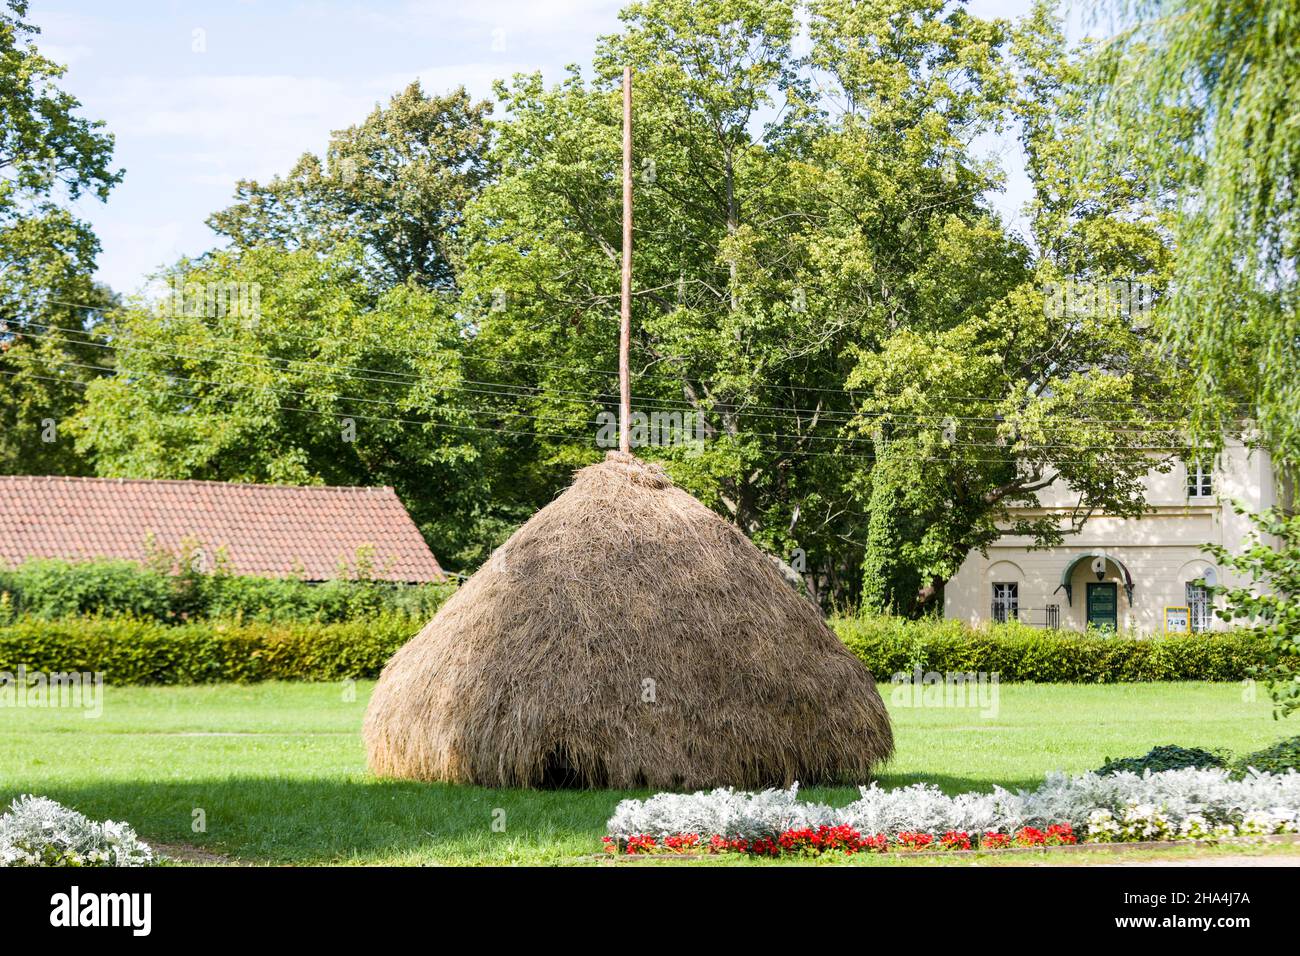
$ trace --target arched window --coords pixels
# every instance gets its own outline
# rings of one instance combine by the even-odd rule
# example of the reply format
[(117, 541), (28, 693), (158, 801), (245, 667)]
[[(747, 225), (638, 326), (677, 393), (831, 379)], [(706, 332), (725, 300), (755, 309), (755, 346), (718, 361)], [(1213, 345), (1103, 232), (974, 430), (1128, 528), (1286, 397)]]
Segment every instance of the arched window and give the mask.
[(1189, 610), (1189, 625), (1192, 632), (1199, 632), (1211, 630), (1213, 621), (1213, 603), (1211, 589), (1217, 582), (1216, 569), (1212, 566), (1199, 565), (1183, 571), (1185, 600)]

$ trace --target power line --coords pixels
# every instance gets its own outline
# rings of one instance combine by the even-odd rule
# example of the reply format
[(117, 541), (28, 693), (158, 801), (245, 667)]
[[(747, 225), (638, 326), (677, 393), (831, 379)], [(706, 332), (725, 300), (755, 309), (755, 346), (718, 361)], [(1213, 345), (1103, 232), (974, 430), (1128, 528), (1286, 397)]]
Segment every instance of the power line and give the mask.
[[(477, 432), (560, 439), (582, 442), (589, 439), (590, 435), (466, 425), (430, 420), (407, 419), (339, 411), (327, 411), (275, 404), (272, 408), (279, 411), (313, 414), (338, 420), (346, 418), (360, 420)], [(1040, 451), (1059, 448), (1070, 448), (1080, 451), (1138, 451), (1173, 453), (1191, 448), (1182, 446), (1082, 446), (1074, 444), (1040, 445), (952, 442), (954, 446), (977, 448), (1006, 448), (1009, 453)], [(145, 373), (164, 378), (164, 384), (169, 387), (176, 382), (187, 382), (226, 388), (272, 390), (274, 386), (255, 383), (219, 383), (183, 376), (162, 376), (158, 373)], [(875, 460), (878, 456), (837, 451), (818, 452), (795, 449), (765, 449), (785, 455), (812, 457), (817, 456)], [(0, 370), (0, 374), (17, 375), (84, 388), (89, 386), (89, 382), (61, 379), (13, 370)], [(767, 433), (739, 432), (725, 437), (746, 438), (793, 438), (801, 440), (818, 436), (793, 436)], [(235, 399), (224, 399), (194, 391), (187, 391), (186, 396), (220, 404), (238, 405)], [(55, 366), (80, 368), (109, 373), (105, 377), (117, 377), (116, 372), (82, 363), (56, 362)], [(1012, 463), (1013, 457), (995, 458), (960, 458), (965, 463)], [(950, 457), (907, 455), (908, 460), (953, 463)], [(430, 410), (475, 413), (464, 409), (434, 406)], [(346, 396), (326, 394), (321, 397), (344, 401), (353, 400)], [(311, 398), (312, 393), (289, 389), (289, 393)], [(855, 440), (827, 437), (830, 441), (851, 442)]]
[[(1004, 420), (999, 417), (943, 414), (925, 415), (905, 415), (879, 410), (875, 416), (860, 412), (839, 412), (815, 409), (782, 409), (778, 406), (740, 406), (735, 410), (742, 415), (786, 421), (799, 421), (798, 417), (780, 414), (766, 414), (753, 410), (767, 408), (776, 411), (802, 412), (829, 422), (850, 424), (865, 417), (887, 417), (892, 422), (936, 423), (942, 425), (958, 421), (998, 423)], [(471, 385), (439, 384), (438, 389), (513, 398), (549, 398), (559, 395), (587, 401), (617, 398), (611, 393), (592, 393), (522, 386), (460, 378)], [(29, 323), (30, 327), (43, 328), (46, 332), (24, 333), (33, 338), (44, 338), (54, 333), (69, 343), (109, 350), (132, 351), (181, 359), (198, 357), (189, 352), (161, 350), (155, 346), (121, 345), (67, 338), (69, 334), (92, 338), (94, 333), (65, 329), (41, 323)], [(404, 385), (426, 381), (418, 376), (357, 366), (329, 364), (318, 360), (262, 356), (268, 361), (353, 372), (372, 372), (386, 377), (382, 378), (351, 374), (354, 379), (381, 384)], [(1186, 425), (1186, 421), (1082, 418), (1072, 416), (1067, 420), (1081, 424), (1144, 425)], [(650, 398), (637, 401), (639, 406), (652, 401), (662, 406), (698, 413), (704, 411), (694, 405)], [(259, 357), (250, 352), (198, 345), (198, 350), (214, 354)], [(281, 372), (280, 366), (226, 359), (225, 363)]]
[[(844, 446), (869, 445), (875, 443), (873, 438), (857, 438), (829, 435), (804, 435), (788, 433), (746, 431), (743, 435), (753, 438), (785, 439), (800, 442), (830, 442)], [(480, 416), (504, 415), (508, 417), (524, 418), (545, 423), (569, 421), (563, 417), (539, 415), (515, 410), (497, 409), (474, 409), (461, 406), (429, 405), (428, 410)], [(272, 388), (254, 383), (235, 383), (217, 382), (191, 376), (179, 376), (167, 374), (167, 378), (223, 389)], [(342, 402), (354, 402), (388, 408), (401, 408), (408, 404), (389, 400), (326, 393), (323, 397)], [(1111, 445), (1080, 446), (1075, 443), (1056, 444), (1042, 443), (1031, 445), (1020, 442), (1009, 442), (1019, 448), (1044, 450), (1072, 446), (1081, 450), (1100, 450), (1115, 447)], [(175, 358), (187, 358), (187, 354), (132, 346), (110, 346), (99, 343), (81, 343), (99, 347), (166, 355)], [(1008, 442), (996, 443), (958, 441), (954, 438), (944, 442), (951, 446), (980, 447), (986, 448), (1005, 447)], [(118, 370), (68, 361), (63, 363), (63, 367), (81, 368), (93, 371), (111, 371), (115, 376)], [(1171, 447), (1170, 442), (1155, 446), (1126, 445), (1121, 447), (1129, 450), (1158, 451)], [(309, 398), (319, 393), (306, 390), (277, 387), (278, 391)], [(233, 363), (266, 371), (279, 371), (277, 368), (256, 363)]]
[[(612, 377), (618, 375), (614, 370), (500, 359), (489, 356), (477, 356), (470, 354), (465, 357), (471, 361), (484, 361), (501, 364), (543, 367), (586, 374), (593, 372)], [(1155, 406), (1176, 404), (1175, 400), (1151, 401), (1128, 399), (1084, 399), (1083, 405), (1129, 406), (1145, 408)], [(836, 388), (812, 386), (781, 385), (772, 387), (791, 391), (856, 396), (865, 390), (858, 388)], [(957, 403), (1004, 404), (1009, 399), (984, 396), (941, 395), (926, 396), (931, 400)], [(99, 312), (109, 312), (112, 308), (52, 299), (46, 301)], [(318, 343), (320, 338), (285, 330), (277, 330), (275, 334)], [(752, 406), (758, 408), (770, 408), (814, 414), (815, 409), (784, 409), (779, 406)], [(667, 384), (680, 385), (683, 379), (665, 376), (661, 379)], [(872, 392), (875, 395), (903, 395), (902, 391)], [(685, 357), (673, 356), (662, 359), (666, 361), (690, 361)], [(358, 368), (362, 370), (382, 374), (403, 375), (406, 373), (389, 373), (379, 370)], [(1247, 408), (1244, 403), (1236, 407)], [(504, 383), (479, 383), (491, 385)], [(412, 356), (417, 353), (401, 353)], [(212, 327), (202, 325), (206, 330)]]

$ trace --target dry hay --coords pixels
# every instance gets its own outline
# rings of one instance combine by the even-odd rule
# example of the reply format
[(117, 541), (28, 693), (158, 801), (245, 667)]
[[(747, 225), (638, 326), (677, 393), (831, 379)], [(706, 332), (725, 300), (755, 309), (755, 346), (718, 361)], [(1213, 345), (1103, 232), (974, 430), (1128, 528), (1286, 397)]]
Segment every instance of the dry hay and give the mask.
[(571, 487), (519, 529), (386, 665), (369, 704), (364, 733), (371, 770), (384, 776), (501, 786), (567, 786), (694, 789), (723, 785), (754, 787), (864, 780), (893, 750), (889, 720), (871, 675), (825, 624), (818, 609), (788, 586), (772, 563), (746, 536), (671, 482), (660, 467), (612, 452), (604, 462), (579, 470)]

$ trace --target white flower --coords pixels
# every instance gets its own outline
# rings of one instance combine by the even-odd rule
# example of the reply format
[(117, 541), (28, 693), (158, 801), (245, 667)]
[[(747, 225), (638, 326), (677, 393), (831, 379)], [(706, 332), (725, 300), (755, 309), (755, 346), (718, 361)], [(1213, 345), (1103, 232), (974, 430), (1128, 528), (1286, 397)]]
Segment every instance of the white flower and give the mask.
[(1192, 813), (1182, 820), (1178, 830), (1178, 836), (1182, 838), (1196, 840), (1208, 839), (1214, 836), (1214, 828), (1205, 817), (1198, 813)]
[(1108, 810), (1099, 809), (1091, 812), (1088, 819), (1086, 832), (1088, 840), (1094, 842), (1113, 842), (1122, 838), (1122, 829), (1112, 813)]

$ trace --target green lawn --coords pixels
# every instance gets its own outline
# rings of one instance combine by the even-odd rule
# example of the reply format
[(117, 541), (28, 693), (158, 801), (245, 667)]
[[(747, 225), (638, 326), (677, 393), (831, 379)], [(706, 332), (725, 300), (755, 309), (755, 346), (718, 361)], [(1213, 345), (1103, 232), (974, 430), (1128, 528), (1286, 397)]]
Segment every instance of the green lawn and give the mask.
[[(81, 711), (0, 708), (0, 800), (27, 792), (48, 795), (97, 818), (126, 819), (147, 839), (192, 845), (250, 862), (337, 863), (582, 863), (599, 851), (604, 822), (619, 799), (637, 792), (531, 792), (377, 781), (366, 774), (359, 729), (371, 683), (357, 684), (352, 701), (341, 685), (268, 683), (167, 688), (107, 688), (102, 716), (88, 720)], [(927, 780), (950, 792), (1002, 786), (1034, 787), (1049, 770), (1081, 771), (1097, 767), (1106, 757), (1137, 754), (1162, 743), (1246, 751), (1268, 744), (1289, 730), (1271, 719), (1267, 695), (1252, 700), (1235, 684), (1184, 683), (1125, 685), (1008, 685), (1001, 687), (997, 718), (982, 718), (977, 710), (892, 707), (898, 754), (880, 778), (886, 787)], [(846, 803), (856, 795), (852, 788), (807, 791), (811, 798)], [(206, 812), (206, 834), (191, 831), (195, 808)], [(503, 810), (504, 833), (491, 824)]]

